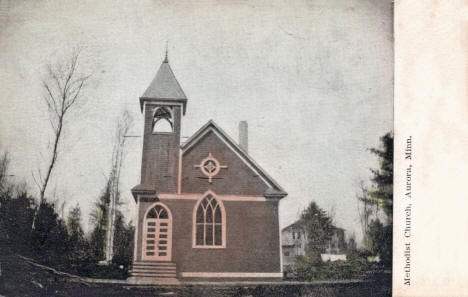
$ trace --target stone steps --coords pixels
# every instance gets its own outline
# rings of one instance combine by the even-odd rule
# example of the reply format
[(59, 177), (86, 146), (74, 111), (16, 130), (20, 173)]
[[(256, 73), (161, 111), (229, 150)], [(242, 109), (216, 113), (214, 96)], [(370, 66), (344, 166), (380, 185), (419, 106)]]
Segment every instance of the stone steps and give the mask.
[(132, 268), (130, 272), (132, 276), (137, 277), (164, 278), (176, 278), (177, 273), (176, 264), (169, 262), (145, 262), (142, 261), (138, 262), (134, 262)]

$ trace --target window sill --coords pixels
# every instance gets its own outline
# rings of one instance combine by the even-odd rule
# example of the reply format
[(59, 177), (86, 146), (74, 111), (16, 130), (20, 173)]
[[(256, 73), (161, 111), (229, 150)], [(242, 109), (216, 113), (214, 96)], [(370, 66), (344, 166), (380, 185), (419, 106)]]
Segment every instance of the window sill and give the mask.
[(199, 249), (223, 249), (227, 247), (225, 245), (217, 246), (205, 246), (196, 245), (192, 246), (192, 248)]
[(173, 135), (176, 133), (174, 132), (152, 132), (152, 135)]

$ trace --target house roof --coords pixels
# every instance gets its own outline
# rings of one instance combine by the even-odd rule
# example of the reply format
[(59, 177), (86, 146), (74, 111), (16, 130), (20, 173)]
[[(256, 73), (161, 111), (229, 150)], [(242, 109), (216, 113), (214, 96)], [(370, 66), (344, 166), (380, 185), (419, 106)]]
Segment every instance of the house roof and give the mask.
[(225, 143), (253, 170), (262, 178), (269, 187), (265, 192), (264, 196), (268, 198), (276, 198), (280, 199), (286, 196), (287, 194), (279, 184), (271, 177), (249, 156), (247, 152), (243, 149), (225, 132), (212, 120), (210, 120), (189, 138), (185, 143), (181, 145), (182, 153), (187, 151), (202, 139), (204, 135), (211, 131), (217, 136)]
[(149, 86), (140, 98), (140, 104), (143, 111), (143, 103), (146, 101), (158, 101), (179, 102), (183, 104), (183, 111), (185, 115), (187, 98), (176, 78), (169, 64), (167, 57), (166, 57)]
[[(304, 226), (300, 219), (299, 219), (287, 226), (282, 229), (281, 231), (284, 231), (288, 229), (304, 229)], [(334, 226), (333, 225), (333, 230), (336, 231), (345, 232), (346, 230), (342, 228)]]
[(298, 220), (289, 225), (283, 228), (281, 231), (285, 231), (285, 230), (293, 228), (296, 229), (303, 229), (303, 225), (301, 221), (302, 220)]

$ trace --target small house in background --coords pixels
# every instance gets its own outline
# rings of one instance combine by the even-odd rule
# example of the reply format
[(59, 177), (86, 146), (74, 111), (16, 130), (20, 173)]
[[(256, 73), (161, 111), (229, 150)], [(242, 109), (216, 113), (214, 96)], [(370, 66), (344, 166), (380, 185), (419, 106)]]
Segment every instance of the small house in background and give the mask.
[[(307, 246), (309, 242), (306, 230), (300, 220), (295, 222), (282, 229), (281, 234), (282, 256), (283, 268), (287, 271), (295, 262), (297, 256), (304, 256), (306, 253)], [(331, 238), (329, 241), (322, 243), (325, 253), (321, 254), (322, 261), (335, 261), (339, 260), (346, 261), (346, 251), (345, 230), (341, 228), (335, 227)]]
[(299, 256), (305, 255), (305, 253), (307, 242), (307, 238), (305, 230), (302, 225), (300, 221), (297, 221), (292, 224), (282, 229), (281, 233), (282, 255), (283, 263), (283, 267), (288, 267), (294, 264), (296, 257)]

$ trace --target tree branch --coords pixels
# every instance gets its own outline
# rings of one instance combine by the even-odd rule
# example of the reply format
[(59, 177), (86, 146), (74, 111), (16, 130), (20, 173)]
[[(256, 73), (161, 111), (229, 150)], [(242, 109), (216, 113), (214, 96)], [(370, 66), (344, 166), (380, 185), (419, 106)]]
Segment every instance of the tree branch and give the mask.
[(70, 60), (66, 65), (62, 63), (58, 63), (54, 66), (47, 64), (47, 72), (42, 81), (46, 96), (43, 97), (49, 111), (49, 121), (54, 132), (53, 145), (50, 152), (50, 159), (46, 167), (45, 176), (40, 175), (41, 179), (40, 194), (41, 204), (44, 200), (45, 194), (57, 161), (60, 152), (59, 148), (64, 131), (65, 121), (69, 110), (73, 108), (80, 99), (85, 83), (90, 76), (84, 75), (78, 73), (79, 57), (80, 51), (75, 51)]

